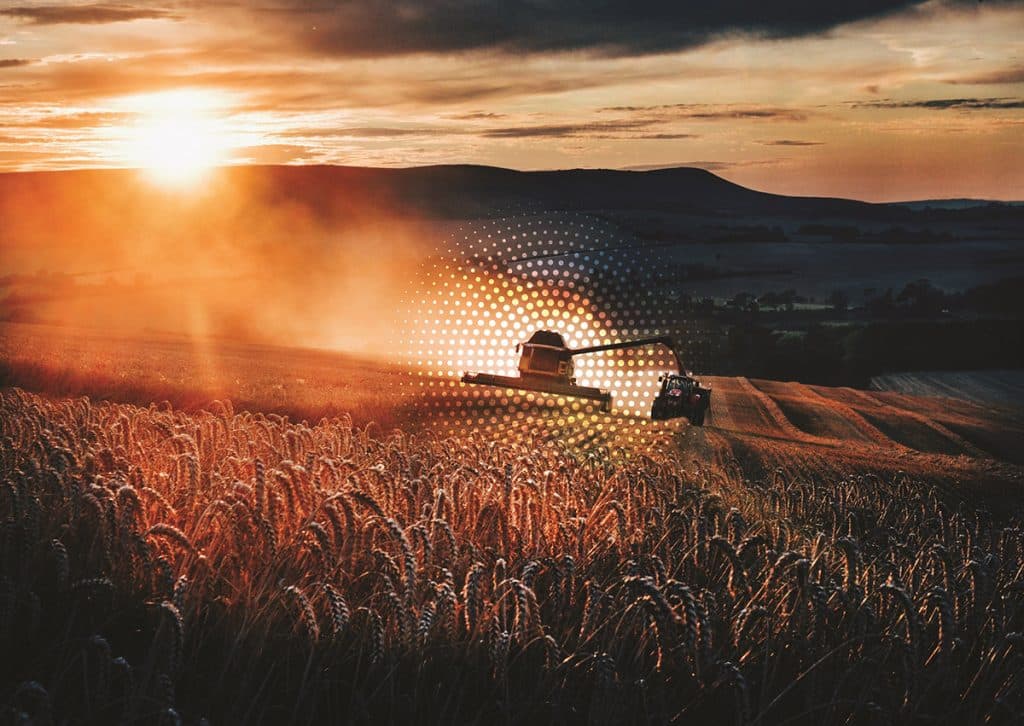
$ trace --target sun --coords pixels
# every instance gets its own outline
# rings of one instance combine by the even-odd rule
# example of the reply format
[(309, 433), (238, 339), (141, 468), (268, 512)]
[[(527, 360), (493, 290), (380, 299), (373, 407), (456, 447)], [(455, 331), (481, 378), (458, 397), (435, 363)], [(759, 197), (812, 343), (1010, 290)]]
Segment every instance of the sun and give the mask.
[(177, 91), (152, 94), (134, 97), (129, 105), (138, 116), (138, 122), (128, 130), (126, 156), (130, 165), (144, 168), (156, 182), (172, 185), (185, 185), (196, 182), (211, 168), (225, 161), (228, 145), (216, 107), (216, 100), (202, 92)]
[(196, 180), (208, 169), (217, 163), (221, 150), (209, 131), (208, 126), (199, 119), (179, 115), (150, 122), (138, 128), (136, 161), (157, 180), (172, 183), (184, 183)]

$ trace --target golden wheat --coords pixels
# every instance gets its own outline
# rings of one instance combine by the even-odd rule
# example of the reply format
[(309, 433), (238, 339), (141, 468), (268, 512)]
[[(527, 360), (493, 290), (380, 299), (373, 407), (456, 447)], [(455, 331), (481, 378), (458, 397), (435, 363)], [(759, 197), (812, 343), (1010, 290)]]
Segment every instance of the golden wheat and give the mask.
[(309, 423), (235, 410), (223, 402), (202, 413), (43, 398), (5, 389), (0, 427), (0, 645), (5, 653), (36, 653), (0, 665), (0, 704), (18, 718), (185, 722), (314, 721), (334, 717), (357, 721), (456, 721), (503, 713), (510, 720), (667, 723), (678, 718), (759, 723), (849, 721), (1012, 721), (1024, 715), (1024, 554), (1020, 515), (1009, 510), (996, 517), (906, 477), (789, 480), (781, 471), (760, 482), (686, 466), (670, 453), (578, 452), (538, 439), (443, 438), (357, 429), (344, 417)]

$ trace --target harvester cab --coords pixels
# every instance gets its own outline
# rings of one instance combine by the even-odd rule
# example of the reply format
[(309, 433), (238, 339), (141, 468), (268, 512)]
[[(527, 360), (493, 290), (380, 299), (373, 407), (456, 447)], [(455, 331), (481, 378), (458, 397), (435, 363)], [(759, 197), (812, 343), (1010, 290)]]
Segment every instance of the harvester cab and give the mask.
[[(660, 344), (666, 346), (676, 359), (677, 371), (682, 369), (671, 337), (662, 336), (575, 349), (569, 348), (560, 333), (547, 330), (538, 330), (526, 341), (517, 345), (516, 350), (520, 355), (518, 367), (519, 375), (514, 377), (485, 373), (466, 372), (460, 380), (464, 383), (533, 391), (599, 401), (602, 411), (610, 411), (612, 396), (609, 391), (600, 388), (577, 385), (573, 361), (574, 356), (606, 351)], [(656, 418), (669, 418), (688, 415), (688, 413), (676, 413), (676, 406), (660, 407), (656, 399), (655, 405), (659, 414)], [(666, 393), (663, 385), (662, 395), (676, 395)], [(669, 374), (677, 378), (682, 375)], [(703, 414), (698, 419), (703, 422)]]
[(558, 379), (575, 385), (574, 368), (572, 358), (573, 352), (567, 347), (563, 338), (558, 332), (540, 330), (533, 333), (529, 340), (516, 346), (516, 352), (521, 352), (518, 368), (521, 377), (541, 376)]

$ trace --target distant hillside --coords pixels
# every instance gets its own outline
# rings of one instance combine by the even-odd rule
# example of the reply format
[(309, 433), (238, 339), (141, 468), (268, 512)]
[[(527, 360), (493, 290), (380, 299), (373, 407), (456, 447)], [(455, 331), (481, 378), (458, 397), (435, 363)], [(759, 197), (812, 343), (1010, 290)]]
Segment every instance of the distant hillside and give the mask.
[(1024, 201), (996, 201), (980, 199), (955, 198), (953, 199), (937, 199), (896, 202), (889, 203), (890, 206), (901, 207), (914, 210), (959, 210), (991, 207), (995, 208), (1006, 207), (1024, 207)]
[[(376, 207), (439, 218), (460, 218), (548, 210), (648, 210), (674, 213), (809, 216), (867, 216), (888, 218), (900, 212), (895, 208), (841, 199), (790, 197), (758, 192), (727, 181), (707, 171), (694, 168), (678, 168), (647, 171), (588, 170), (520, 171), (484, 166), (452, 165), (392, 169), (331, 166), (262, 166), (222, 168), (208, 181), (207, 198), (229, 189), (242, 191), (247, 200), (263, 204), (296, 203), (324, 217), (338, 217)], [(193, 201), (148, 183), (136, 170), (83, 170), (0, 174), (0, 209), (5, 219), (34, 203), (50, 209), (74, 209), (84, 203), (116, 202), (120, 206), (139, 206), (148, 202)], [(7, 206), (17, 199), (17, 209)]]
[(266, 166), (226, 167), (213, 171), (201, 186), (182, 189), (164, 188), (150, 182), (139, 170), (88, 170), (0, 174), (0, 243), (30, 245), (109, 240), (229, 237), (258, 234), (276, 239), (313, 224), (323, 231), (386, 219), (453, 220), (554, 211), (593, 212), (609, 216), (644, 237), (644, 224), (654, 219), (658, 234), (674, 236), (687, 225), (683, 217), (717, 218), (725, 225), (763, 225), (768, 218), (782, 220), (776, 224), (840, 220), (855, 225), (861, 222), (893, 228), (894, 239), (902, 238), (904, 229), (939, 224), (921, 239), (932, 239), (937, 232), (955, 234), (957, 224), (1000, 225), (1013, 238), (1024, 225), (1024, 208), (1016, 206), (914, 209), (914, 205), (873, 204), (843, 199), (781, 196), (748, 189), (701, 169), (686, 167), (644, 171), (600, 170), (518, 171), (487, 166), (451, 165), (394, 169), (332, 166)]
[[(430, 214), (456, 218), (468, 213), (500, 214), (518, 211), (542, 210), (653, 210), (678, 213), (835, 214), (867, 214), (873, 205), (847, 200), (787, 197), (759, 192), (734, 184), (700, 168), (680, 168), (645, 171), (594, 170), (523, 171), (481, 166), (458, 165), (386, 169), (343, 167), (268, 167), (248, 169), (247, 173), (265, 173), (280, 195), (289, 196), (298, 185), (309, 185), (321, 190), (336, 188), (359, 188)], [(318, 195), (307, 186), (306, 194)]]

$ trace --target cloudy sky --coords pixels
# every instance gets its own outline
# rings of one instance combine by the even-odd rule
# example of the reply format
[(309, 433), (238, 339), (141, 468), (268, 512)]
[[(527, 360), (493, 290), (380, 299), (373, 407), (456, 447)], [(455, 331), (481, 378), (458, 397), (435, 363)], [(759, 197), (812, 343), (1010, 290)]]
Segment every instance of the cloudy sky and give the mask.
[(398, 166), (443, 163), (476, 163), (521, 168), (702, 166), (738, 183), (773, 192), (883, 200), (937, 197), (1024, 199), (1024, 2), (857, 0), (846, 2), (736, 0), (655, 2), (610, 0), (437, 0), (393, 2), (378, 0), (198, 0), (94, 3), (12, 0), (0, 4), (0, 170), (136, 166), (158, 154), (201, 154), (220, 163), (319, 163)]

